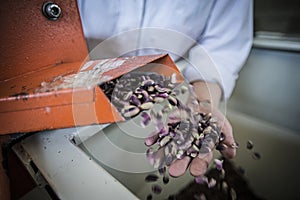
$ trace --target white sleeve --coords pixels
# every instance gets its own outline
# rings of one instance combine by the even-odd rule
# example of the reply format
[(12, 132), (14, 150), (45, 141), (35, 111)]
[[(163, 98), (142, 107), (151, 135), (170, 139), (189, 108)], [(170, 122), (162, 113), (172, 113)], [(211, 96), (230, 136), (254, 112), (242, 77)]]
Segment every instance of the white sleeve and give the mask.
[(238, 73), (246, 60), (251, 49), (253, 36), (253, 4), (252, 0), (217, 0), (210, 15), (205, 28), (201, 36), (198, 40), (198, 45), (190, 49), (188, 57), (190, 64), (183, 72), (188, 81), (192, 82), (198, 80), (204, 80), (210, 82), (217, 82), (221, 87), (223, 91), (223, 98), (227, 99), (230, 97), (235, 85), (235, 82), (238, 77)]

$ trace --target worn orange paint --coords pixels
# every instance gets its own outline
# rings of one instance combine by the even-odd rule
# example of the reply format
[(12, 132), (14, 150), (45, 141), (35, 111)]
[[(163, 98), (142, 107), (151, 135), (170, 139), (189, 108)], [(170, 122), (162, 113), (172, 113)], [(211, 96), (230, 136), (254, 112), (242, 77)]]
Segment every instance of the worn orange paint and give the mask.
[[(36, 87), (40, 87), (41, 76), (47, 79), (54, 78), (52, 70), (46, 69), (44, 74), (43, 71), (32, 72), (23, 79), (11, 79), (10, 82), (17, 85), (31, 85), (31, 89), (25, 90), (29, 93), (25, 95), (13, 96), (13, 91), (7, 90), (1, 94), (0, 103), (0, 134), (5, 134), (19, 132), (29, 132), (53, 129), (96, 124), (110, 123), (124, 120), (99, 87), (95, 85), (91, 88), (67, 88), (46, 92), (35, 92)], [(170, 75), (175, 72), (181, 77), (177, 68), (168, 55), (152, 55), (150, 56), (131, 57), (125, 59), (126, 61), (119, 67), (103, 73), (113, 79), (128, 73), (133, 70), (157, 72), (166, 75)], [(61, 66), (60, 71), (62, 77), (70, 75), (69, 65), (65, 64), (65, 67)], [(98, 64), (102, 60), (92, 61)], [(78, 70), (76, 65), (74, 71)], [(56, 71), (54, 74), (57, 75)], [(65, 69), (66, 74), (63, 69)]]
[(0, 50), (1, 54), (0, 65), (1, 69), (0, 78), (0, 82), (11, 78), (20, 76), (31, 72), (37, 70), (51, 66), (58, 66), (62, 63), (70, 63), (82, 61), (87, 58), (88, 52), (82, 29), (78, 10), (76, 0), (59, 0), (53, 1), (61, 7), (62, 11), (61, 17), (56, 21), (49, 20), (41, 13), (42, 6), (45, 0), (35, 0), (27, 1), (24, 0), (20, 1), (1, 1), (0, 12), (0, 22), (1, 26), (0, 31)]
[[(0, 77), (0, 135), (21, 132), (29, 132), (94, 124), (109, 123), (124, 120), (115, 108), (96, 84), (89, 87), (66, 87), (44, 91), (37, 90), (45, 83), (55, 82), (58, 77), (68, 77), (78, 73), (83, 65), (89, 62), (87, 48), (83, 34), (77, 5), (75, 0), (60, 0), (54, 1), (62, 8), (62, 16), (56, 21), (52, 21), (45, 18), (41, 11), (44, 0), (34, 0), (32, 1), (4, 1), (0, 7), (0, 22), (1, 26), (0, 33), (0, 50), (1, 54), (0, 63), (1, 70)], [(150, 55), (144, 56), (123, 58), (122, 64), (103, 73), (102, 75), (113, 79), (121, 76), (133, 70), (156, 72), (166, 75), (170, 75), (174, 72), (178, 74), (179, 80), (183, 80), (180, 73), (168, 55)], [(93, 66), (103, 61), (99, 60), (85, 70), (93, 70)]]

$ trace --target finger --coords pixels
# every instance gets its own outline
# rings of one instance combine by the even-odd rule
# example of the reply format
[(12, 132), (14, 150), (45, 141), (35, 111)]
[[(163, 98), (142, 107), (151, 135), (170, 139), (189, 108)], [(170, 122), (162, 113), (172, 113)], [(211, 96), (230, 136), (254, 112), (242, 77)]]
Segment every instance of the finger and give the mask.
[(151, 146), (152, 145), (158, 140), (159, 136), (163, 136), (167, 134), (168, 134), (168, 130), (164, 125), (163, 123), (159, 123), (158, 125), (157, 123), (157, 130), (159, 131), (155, 131), (148, 136), (145, 140), (145, 143), (147, 146)]
[(217, 119), (217, 124), (221, 131), (222, 132), (224, 133), (225, 138), (223, 142), (222, 143), (224, 147), (224, 148), (220, 151), (223, 156), (227, 158), (231, 158), (235, 157), (236, 153), (236, 148), (234, 148), (232, 147), (236, 145), (235, 140), (233, 135), (233, 131), (232, 127), (230, 123), (223, 113), (216, 109), (211, 109), (213, 110), (212, 113), (213, 117)]
[(191, 159), (189, 156), (187, 156), (182, 159), (178, 160), (176, 160), (170, 165), (169, 170), (169, 174), (174, 177), (178, 177), (182, 175), (186, 172), (186, 168), (187, 169)]
[(220, 151), (223, 156), (227, 158), (231, 158), (235, 157), (236, 154), (235, 141), (233, 134), (232, 126), (231, 126), (229, 121), (225, 118), (224, 117), (224, 122), (222, 126), (221, 125), (221, 130), (224, 134), (225, 138), (223, 142), (221, 143), (225, 144), (224, 147), (225, 147), (224, 149)]
[(211, 137), (209, 135), (203, 139), (205, 140), (203, 141), (197, 157), (193, 159), (192, 163), (191, 161), (190, 171), (193, 176), (200, 176), (204, 174), (207, 170), (207, 168), (213, 157), (213, 151), (212, 151), (215, 145), (215, 140)]
[(236, 155), (236, 147), (235, 149), (236, 143), (233, 134), (233, 130), (231, 125), (227, 118), (219, 111), (218, 110), (214, 110), (213, 113), (213, 117), (217, 119), (217, 124), (220, 129), (223, 133), (225, 137), (224, 141), (222, 143), (224, 147), (221, 151), (220, 151), (223, 156), (230, 159), (235, 157)]
[(192, 160), (190, 168), (190, 173), (194, 176), (200, 176), (205, 174), (207, 170), (208, 166), (211, 161), (213, 157), (213, 152), (211, 151), (207, 153), (206, 152), (205, 156), (198, 156)]
[[(225, 144), (223, 149), (221, 150), (220, 151), (222, 155), (226, 158), (232, 159), (233, 158), (236, 156), (236, 144), (233, 138), (231, 136), (230, 139), (225, 139), (223, 143), (224, 144)], [(229, 138), (228, 136), (227, 138)]]

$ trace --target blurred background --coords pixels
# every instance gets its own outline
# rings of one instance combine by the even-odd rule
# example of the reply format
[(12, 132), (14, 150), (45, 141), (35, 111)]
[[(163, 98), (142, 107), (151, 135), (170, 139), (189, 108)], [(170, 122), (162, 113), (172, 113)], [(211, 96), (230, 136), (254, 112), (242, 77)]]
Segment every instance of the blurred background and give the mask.
[[(246, 172), (246, 176), (251, 186), (259, 196), (265, 199), (298, 199), (300, 195), (297, 187), (300, 176), (296, 172), (300, 162), (299, 153), (300, 137), (300, 108), (299, 104), (300, 88), (300, 2), (296, 0), (266, 0), (264, 1), (254, 0), (254, 40), (252, 49), (249, 57), (245, 65), (242, 69), (234, 91), (232, 96), (227, 103), (228, 113), (228, 117), (231, 121), (234, 129), (235, 137), (241, 144), (235, 163), (244, 167)], [(261, 152), (261, 160), (255, 163), (249, 159), (249, 151), (245, 150), (245, 144), (247, 140), (252, 140), (256, 144), (255, 151)]]
[(254, 41), (252, 50), (247, 62), (240, 73), (235, 90), (232, 97), (228, 103), (229, 107), (237, 109), (237, 110), (287, 128), (300, 134), (300, 108), (299, 104), (300, 90), (300, 14), (300, 2), (296, 0), (266, 0), (264, 1), (254, 0)]

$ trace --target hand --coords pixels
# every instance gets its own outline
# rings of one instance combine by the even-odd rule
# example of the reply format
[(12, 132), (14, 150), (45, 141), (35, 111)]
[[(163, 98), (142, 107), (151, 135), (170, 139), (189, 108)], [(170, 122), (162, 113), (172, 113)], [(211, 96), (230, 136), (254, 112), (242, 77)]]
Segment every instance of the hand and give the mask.
[[(207, 84), (203, 82), (194, 83), (194, 88), (196, 95), (200, 100), (200, 104), (198, 112), (207, 113), (211, 113), (213, 118), (217, 119), (218, 126), (225, 135), (225, 140), (221, 143), (228, 147), (221, 151), (224, 157), (228, 158), (232, 158), (236, 155), (236, 151), (233, 145), (235, 144), (232, 131), (232, 128), (229, 122), (226, 118), (215, 106), (218, 106), (221, 94), (221, 91), (218, 85), (210, 83)], [(213, 157), (213, 150), (215, 146), (214, 142), (210, 141), (210, 143), (208, 146), (211, 150), (204, 154), (200, 154), (196, 157), (192, 158), (189, 156), (173, 161), (169, 167), (169, 175), (176, 177), (183, 175), (186, 171), (190, 165), (190, 173), (194, 176), (198, 176), (202, 175), (206, 172), (207, 168)], [(153, 136), (146, 139), (146, 144), (150, 146), (158, 139), (157, 135), (153, 135)], [(155, 156), (159, 157), (163, 154), (164, 148), (160, 148)]]
[[(191, 157), (187, 156), (181, 160), (177, 160), (172, 163), (169, 168), (169, 172), (171, 176), (177, 177), (183, 175), (189, 166), (190, 164), (190, 173), (194, 176), (199, 176), (204, 175), (207, 170), (208, 166), (211, 161), (213, 157), (213, 151), (209, 151), (205, 156), (198, 156), (192, 159)], [(206, 113), (211, 112), (212, 116), (218, 120), (218, 125), (221, 129), (221, 132), (223, 132), (225, 136), (225, 140), (222, 143), (228, 147), (221, 151), (220, 151), (223, 156), (227, 158), (233, 158), (236, 154), (236, 149), (231, 146), (235, 144), (235, 142), (233, 136), (232, 127), (230, 123), (222, 113), (217, 109), (211, 109), (211, 107), (203, 107), (200, 111)], [(215, 148), (214, 144), (210, 145), (211, 149), (212, 150)]]

